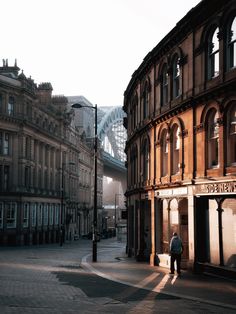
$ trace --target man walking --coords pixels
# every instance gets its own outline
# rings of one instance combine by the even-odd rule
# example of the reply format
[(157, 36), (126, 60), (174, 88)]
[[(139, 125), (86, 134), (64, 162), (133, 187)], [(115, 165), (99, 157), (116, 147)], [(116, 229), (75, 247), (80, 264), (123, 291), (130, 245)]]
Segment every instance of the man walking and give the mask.
[(181, 261), (181, 256), (183, 249), (182, 241), (181, 240), (178, 236), (176, 232), (175, 233), (174, 231), (173, 236), (170, 242), (170, 251), (171, 261), (170, 274), (174, 274), (174, 263), (176, 260), (177, 268), (177, 272), (179, 276), (181, 273), (180, 267)]

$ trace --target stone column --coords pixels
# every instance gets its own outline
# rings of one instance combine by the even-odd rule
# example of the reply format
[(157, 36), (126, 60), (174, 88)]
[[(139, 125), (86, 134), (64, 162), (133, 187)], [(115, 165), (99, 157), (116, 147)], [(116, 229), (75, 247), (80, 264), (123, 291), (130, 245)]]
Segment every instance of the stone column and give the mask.
[(155, 262), (155, 253), (156, 255), (155, 248), (155, 231), (156, 233), (155, 226), (155, 202), (154, 191), (152, 191), (151, 200), (151, 248), (150, 261), (150, 265), (153, 266), (154, 266)]
[(223, 242), (222, 225), (222, 214), (223, 210), (222, 208), (222, 204), (224, 200), (224, 198), (218, 197), (220, 198), (216, 198), (216, 200), (218, 207), (217, 209), (218, 213), (218, 226), (219, 244), (219, 250), (220, 266), (224, 266), (224, 262), (223, 247)]

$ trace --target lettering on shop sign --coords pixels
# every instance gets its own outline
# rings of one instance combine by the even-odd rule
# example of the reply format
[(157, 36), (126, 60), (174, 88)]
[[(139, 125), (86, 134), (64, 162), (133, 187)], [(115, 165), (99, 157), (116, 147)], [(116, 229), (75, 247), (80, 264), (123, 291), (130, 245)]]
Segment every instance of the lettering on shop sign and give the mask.
[(224, 183), (219, 183), (207, 184), (196, 186), (196, 194), (201, 193), (235, 193), (236, 191), (236, 182), (226, 182)]

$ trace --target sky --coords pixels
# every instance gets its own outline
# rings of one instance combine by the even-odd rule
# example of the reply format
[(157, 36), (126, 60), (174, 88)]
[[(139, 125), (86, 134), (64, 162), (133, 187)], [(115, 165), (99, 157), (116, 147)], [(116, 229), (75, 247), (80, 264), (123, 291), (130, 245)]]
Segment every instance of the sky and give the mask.
[(51, 82), (53, 89), (53, 95), (59, 95), (72, 96), (81, 95), (87, 98), (91, 103), (100, 106), (123, 106), (123, 95), (132, 75), (142, 62), (144, 58), (192, 7), (198, 4), (201, 0), (171, 0), (167, 1), (153, 0), (3, 0), (1, 4), (1, 11), (0, 26), (1, 32), (0, 63), (2, 67), (2, 59), (8, 59), (8, 66), (14, 65), (15, 59), (19, 68), (24, 71), (25, 77), (32, 77), (37, 85), (43, 82)]

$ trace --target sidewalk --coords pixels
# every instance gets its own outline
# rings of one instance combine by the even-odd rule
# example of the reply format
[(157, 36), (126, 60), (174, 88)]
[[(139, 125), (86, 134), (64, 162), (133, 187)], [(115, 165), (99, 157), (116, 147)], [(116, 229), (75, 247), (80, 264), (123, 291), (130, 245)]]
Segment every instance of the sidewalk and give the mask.
[(179, 297), (185, 299), (194, 301), (207, 303), (213, 305), (222, 306), (223, 308), (236, 309), (236, 281), (232, 281), (222, 278), (210, 276), (206, 274), (200, 275), (195, 275), (188, 271), (182, 271), (181, 277), (173, 276), (169, 276), (169, 269), (154, 266), (154, 268), (147, 263), (138, 262), (133, 258), (128, 258), (125, 252), (125, 244), (110, 240), (105, 240), (98, 243), (97, 260), (95, 263), (91, 261), (91, 255), (85, 256), (82, 261), (82, 266), (102, 277), (111, 280), (138, 288), (144, 289), (162, 294)]

